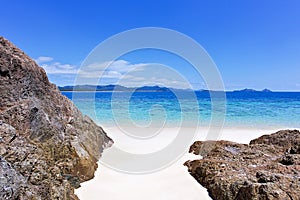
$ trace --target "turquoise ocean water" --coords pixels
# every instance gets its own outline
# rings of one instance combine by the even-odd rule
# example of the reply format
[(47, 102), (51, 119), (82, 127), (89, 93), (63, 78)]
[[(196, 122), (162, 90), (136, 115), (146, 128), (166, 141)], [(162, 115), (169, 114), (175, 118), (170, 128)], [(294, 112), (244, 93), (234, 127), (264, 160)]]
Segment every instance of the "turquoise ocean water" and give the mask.
[[(171, 92), (137, 92), (133, 93), (121, 92), (61, 92), (66, 96), (72, 100), (84, 114), (88, 115), (94, 119), (98, 124), (108, 126), (114, 126), (116, 121), (119, 123), (125, 124), (132, 120), (136, 125), (145, 126), (151, 122), (160, 122), (165, 121), (170, 125), (179, 126), (182, 120), (188, 121), (190, 125), (197, 125), (197, 121), (202, 126), (207, 126), (211, 118), (211, 99), (208, 92), (190, 92), (182, 93), (179, 97)], [(230, 127), (240, 127), (289, 128), (300, 128), (300, 93), (296, 92), (226, 92), (226, 105), (225, 126)]]

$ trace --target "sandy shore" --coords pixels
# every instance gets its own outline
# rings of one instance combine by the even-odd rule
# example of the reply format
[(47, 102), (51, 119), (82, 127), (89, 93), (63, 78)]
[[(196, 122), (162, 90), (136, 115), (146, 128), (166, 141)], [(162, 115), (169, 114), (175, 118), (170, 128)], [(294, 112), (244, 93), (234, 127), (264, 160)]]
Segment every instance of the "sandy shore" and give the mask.
[[(139, 200), (176, 200), (189, 199), (187, 200), (211, 199), (208, 195), (206, 189), (202, 187), (188, 174), (187, 169), (183, 165), (184, 162), (190, 159), (195, 159), (198, 157), (196, 156), (187, 153), (171, 166), (155, 173), (142, 175), (134, 175), (117, 172), (99, 163), (99, 167), (95, 175), (95, 178), (90, 181), (83, 183), (81, 188), (77, 189), (75, 192), (81, 200), (118, 200), (122, 199)], [(271, 129), (237, 128), (224, 128), (219, 139), (233, 141), (241, 143), (249, 143), (250, 140), (265, 134), (272, 134), (280, 129), (269, 130)], [(105, 127), (106, 132), (116, 141), (120, 141), (120, 137), (123, 135), (119, 129), (111, 127)], [(208, 130), (204, 128), (198, 130), (195, 140), (202, 140), (206, 138), (204, 133)], [(166, 128), (163, 132), (167, 135), (171, 135), (179, 129), (175, 128)], [(115, 145), (121, 145), (123, 144), (117, 143)], [(189, 131), (188, 127), (185, 131)]]

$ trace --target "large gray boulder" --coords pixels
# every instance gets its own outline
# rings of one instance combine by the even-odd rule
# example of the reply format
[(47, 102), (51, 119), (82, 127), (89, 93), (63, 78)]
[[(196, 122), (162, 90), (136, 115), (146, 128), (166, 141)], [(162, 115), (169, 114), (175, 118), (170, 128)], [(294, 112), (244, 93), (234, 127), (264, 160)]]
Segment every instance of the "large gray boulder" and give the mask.
[(297, 130), (283, 130), (270, 135), (265, 135), (257, 139), (251, 141), (249, 145), (236, 143), (227, 141), (208, 141), (204, 142), (198, 141), (191, 145), (190, 152), (198, 155), (202, 155), (203, 159), (185, 162), (191, 175), (203, 186), (208, 190), (210, 196), (215, 200), (300, 200), (300, 132)]
[(112, 140), (108, 137), (101, 127), (97, 126), (89, 117), (85, 116), (76, 108), (72, 102), (60, 93), (56, 86), (48, 81), (45, 71), (23, 52), (8, 41), (0, 36), (0, 199), (78, 199), (74, 193), (74, 188), (78, 188), (82, 182), (92, 179), (97, 168), (97, 162), (101, 155), (104, 149), (108, 147), (112, 144)]

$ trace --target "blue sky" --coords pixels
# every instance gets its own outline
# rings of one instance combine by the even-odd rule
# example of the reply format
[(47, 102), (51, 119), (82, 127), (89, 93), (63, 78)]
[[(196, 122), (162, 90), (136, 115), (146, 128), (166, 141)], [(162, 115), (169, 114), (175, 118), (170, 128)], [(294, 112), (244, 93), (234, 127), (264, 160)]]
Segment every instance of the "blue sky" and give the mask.
[[(300, 1), (293, 0), (285, 1), (270, 0), (262, 1), (255, 0), (249, 1), (230, 0), (226, 1), (202, 1), (198, 0), (184, 1), (159, 1), (153, 0), (135, 1), (33, 1), (2, 0), (1, 4), (0, 21), (0, 34), (11, 41), (45, 67), (51, 81), (58, 85), (72, 85), (76, 70), (92, 49), (102, 41), (115, 34), (130, 29), (144, 27), (162, 27), (172, 29), (183, 33), (191, 37), (204, 47), (217, 65), (222, 76), (227, 90), (246, 88), (279, 90), (300, 91)], [(125, 56), (118, 62), (121, 68), (131, 68), (138, 65), (156, 62), (170, 66), (184, 74), (195, 87), (202, 87), (202, 80), (194, 77), (192, 70), (186, 70), (189, 66), (184, 64), (176, 58), (166, 53), (159, 53), (152, 51), (145, 51)], [(111, 74), (120, 73), (117, 65)]]

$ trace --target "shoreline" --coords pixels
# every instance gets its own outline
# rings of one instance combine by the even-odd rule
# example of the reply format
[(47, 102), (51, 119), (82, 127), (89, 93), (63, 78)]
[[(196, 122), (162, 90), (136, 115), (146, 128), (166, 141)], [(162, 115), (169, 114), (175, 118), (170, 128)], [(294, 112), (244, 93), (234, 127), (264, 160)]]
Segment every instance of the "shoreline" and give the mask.
[[(283, 126), (279, 125), (277, 126), (273, 126), (253, 125), (234, 125), (236, 126), (228, 125), (224, 125), (221, 129), (230, 130), (270, 130), (294, 129), (300, 129), (300, 125), (299, 127)], [(104, 129), (111, 129), (118, 128), (118, 126), (110, 124), (96, 122), (98, 126), (100, 126)], [(163, 127), (169, 129), (176, 128), (176, 129), (181, 127), (184, 128), (194, 128), (194, 126), (181, 126), (175, 125), (178, 123), (173, 123), (175, 124), (170, 124)], [(209, 128), (209, 126), (199, 125), (198, 128), (204, 130)], [(132, 126), (127, 126), (123, 124), (121, 124), (121, 127), (126, 127), (130, 128)], [(158, 128), (159, 128), (159, 126), (153, 126), (151, 127)], [(141, 125), (141, 128), (150, 128), (148, 127), (142, 127)], [(210, 127), (214, 127), (216, 126), (212, 126)]]
[[(226, 130), (230, 129), (231, 130), (237, 130), (235, 129), (244, 130), (273, 130), (294, 129), (300, 129), (300, 127), (284, 125), (280, 125), (264, 124), (263, 123), (259, 124), (251, 124), (241, 123), (235, 124), (232, 122), (227, 122), (225, 121), (223, 125), (224, 126), (218, 126)], [(182, 127), (183, 128), (194, 128), (198, 124), (195, 122), (188, 122), (184, 124), (186, 125), (179, 124), (181, 123), (177, 121), (174, 121), (163, 124), (163, 128), (169, 129)], [(128, 126), (128, 122), (123, 122), (117, 123), (113, 121), (108, 123), (104, 123), (96, 120), (95, 123), (99, 126), (103, 127), (105, 129), (111, 129), (121, 127), (130, 128), (133, 126)], [(147, 129), (147, 128), (151, 127), (156, 128), (161, 128), (161, 124), (157, 122), (153, 123), (148, 127), (144, 124), (140, 124), (133, 121), (129, 122), (134, 124), (138, 127)], [(198, 125), (198, 129), (208, 129), (209, 127), (208, 123), (204, 122), (202, 125), (200, 121), (199, 121)], [(213, 127), (217, 127), (215, 126), (210, 126)]]
[[(135, 175), (122, 173), (116, 171), (101, 164), (101, 160), (98, 162), (99, 166), (95, 174), (95, 178), (82, 184), (81, 188), (75, 190), (75, 192), (81, 200), (96, 200), (101, 193), (101, 200), (115, 200), (124, 199), (139, 200), (142, 198), (145, 200), (166, 200), (164, 199), (180, 200), (184, 199), (195, 200), (201, 199), (205, 200), (211, 199), (208, 194), (205, 188), (200, 185), (194, 178), (189, 175), (183, 163), (188, 160), (201, 158), (186, 152), (183, 156), (172, 165), (157, 172), (150, 174)], [(266, 134), (271, 134), (281, 129), (273, 128), (275, 129), (244, 129), (231, 127), (222, 129), (222, 134), (219, 139), (224, 140), (247, 144), (251, 140)], [(108, 127), (102, 125), (107, 134), (113, 138), (112, 133), (116, 134), (121, 134), (117, 127)], [(198, 134), (206, 130), (204, 129), (200, 129), (194, 140), (203, 140), (203, 134)], [(172, 128), (167, 128), (166, 133), (170, 134), (179, 128), (174, 127)], [(190, 128), (186, 128), (187, 132)]]

